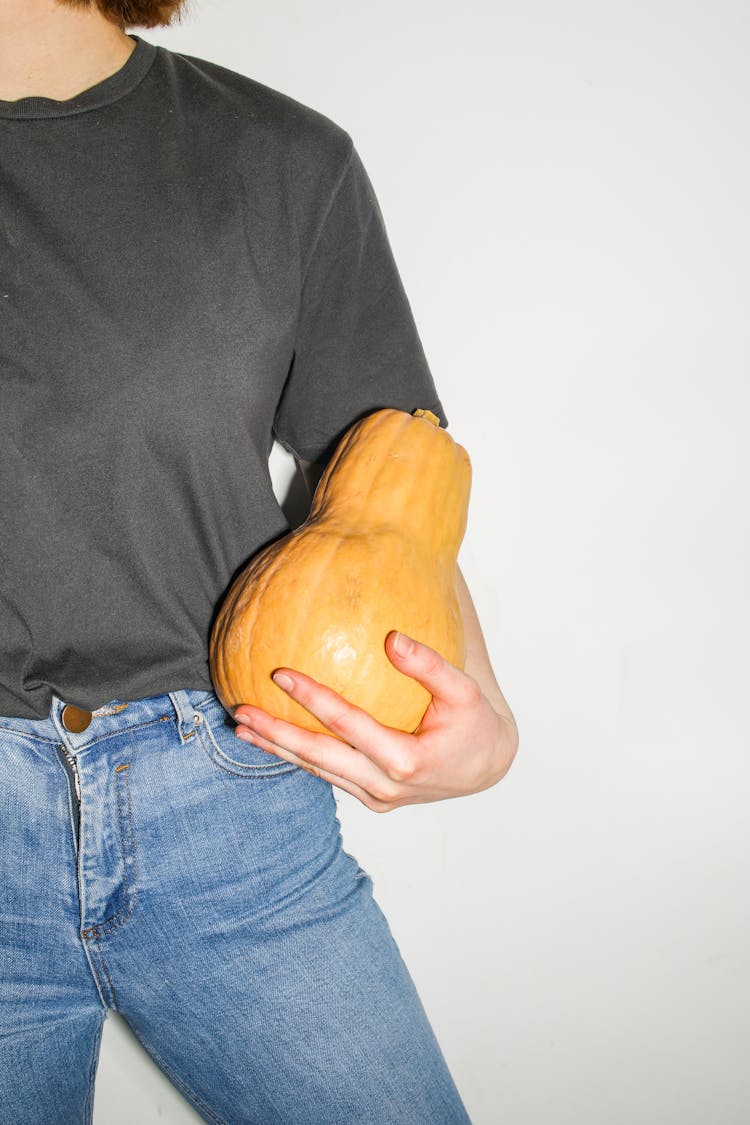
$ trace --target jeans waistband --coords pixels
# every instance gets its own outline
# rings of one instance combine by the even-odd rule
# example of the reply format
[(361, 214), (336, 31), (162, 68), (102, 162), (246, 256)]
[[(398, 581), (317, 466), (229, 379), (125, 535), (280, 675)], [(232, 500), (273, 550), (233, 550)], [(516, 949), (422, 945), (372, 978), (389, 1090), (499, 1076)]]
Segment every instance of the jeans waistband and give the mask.
[(10, 716), (0, 716), (0, 729), (12, 730), (42, 739), (63, 742), (73, 751), (79, 751), (102, 739), (131, 728), (166, 719), (176, 719), (180, 738), (184, 742), (195, 735), (195, 728), (202, 720), (201, 712), (207, 704), (216, 700), (215, 692), (195, 689), (181, 689), (131, 701), (115, 699), (91, 712), (91, 720), (84, 730), (79, 733), (67, 730), (61, 717), (67, 703), (54, 694), (48, 718), (32, 720)]

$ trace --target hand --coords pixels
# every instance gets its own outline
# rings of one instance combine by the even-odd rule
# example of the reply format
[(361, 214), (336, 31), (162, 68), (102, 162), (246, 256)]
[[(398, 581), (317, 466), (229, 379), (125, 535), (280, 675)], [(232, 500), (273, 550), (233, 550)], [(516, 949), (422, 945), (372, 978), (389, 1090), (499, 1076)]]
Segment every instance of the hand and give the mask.
[(497, 783), (509, 769), (518, 746), (518, 733), (512, 716), (500, 715), (493, 708), (473, 678), (451, 665), (432, 649), (402, 634), (390, 633), (386, 642), (386, 654), (397, 669), (419, 681), (433, 697), (418, 729), (411, 735), (380, 724), (372, 716), (300, 672), (282, 668), (273, 676), (276, 682), (338, 737), (309, 731), (273, 717), (255, 706), (241, 704), (235, 708), (236, 736), (299, 766), (357, 797), (365, 806), (376, 812), (386, 812), (407, 804), (429, 802), (479, 792)]

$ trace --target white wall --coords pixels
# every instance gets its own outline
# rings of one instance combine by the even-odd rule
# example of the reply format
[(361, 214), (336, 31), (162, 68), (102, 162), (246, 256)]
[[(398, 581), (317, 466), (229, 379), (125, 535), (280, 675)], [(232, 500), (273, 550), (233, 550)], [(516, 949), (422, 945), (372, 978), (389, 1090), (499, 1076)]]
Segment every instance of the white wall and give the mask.
[[(747, 444), (750, 268), (750, 11), (744, 3), (462, 0), (382, 0), (376, 7), (331, 0), (256, 5), (243, 0), (196, 0), (183, 27), (142, 37), (240, 70), (329, 114), (351, 133), (373, 180), (426, 349), (457, 439), (470, 449), (475, 471), (471, 518), (461, 561), (479, 607), (499, 679), (519, 722), (522, 748), (506, 780), (479, 796), (375, 816), (344, 794), (339, 807), (348, 847), (369, 870), (476, 1125), (733, 1125), (750, 1120), (748, 982), (748, 673), (750, 536)], [(96, 1125), (197, 1120), (112, 1017), (106, 1025), (96, 1102)]]

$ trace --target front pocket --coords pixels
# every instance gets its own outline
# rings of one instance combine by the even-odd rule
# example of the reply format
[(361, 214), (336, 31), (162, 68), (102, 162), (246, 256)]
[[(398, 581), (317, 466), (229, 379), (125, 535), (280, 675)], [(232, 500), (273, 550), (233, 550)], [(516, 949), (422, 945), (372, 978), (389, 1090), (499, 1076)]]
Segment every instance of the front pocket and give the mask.
[(202, 721), (195, 726), (201, 745), (215, 766), (238, 777), (259, 779), (278, 776), (282, 774), (303, 771), (301, 767), (277, 757), (254, 744), (237, 738), (234, 734), (235, 722), (217, 699), (210, 699), (196, 708), (196, 713), (202, 715)]

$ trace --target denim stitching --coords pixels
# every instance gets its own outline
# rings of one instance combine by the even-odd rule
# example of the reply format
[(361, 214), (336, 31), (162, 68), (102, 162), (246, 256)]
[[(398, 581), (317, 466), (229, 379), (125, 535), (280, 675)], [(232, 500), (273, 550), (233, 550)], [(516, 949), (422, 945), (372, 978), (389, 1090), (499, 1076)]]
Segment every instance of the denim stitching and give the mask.
[[(282, 760), (278, 763), (261, 764), (253, 765), (234, 762), (219, 748), (207, 720), (198, 730), (199, 738), (204, 749), (215, 766), (235, 777), (246, 779), (261, 779), (271, 776), (275, 776), (302, 769), (294, 764)], [(210, 742), (207, 744), (202, 735), (203, 728), (207, 733)], [(217, 754), (221, 760), (217, 761)]]
[[(198, 733), (204, 749), (217, 767), (234, 776), (250, 778), (294, 771), (300, 768), (293, 764), (282, 760), (278, 763), (258, 764), (254, 765), (235, 762), (220, 748), (213, 732), (211, 723), (208, 717), (204, 715), (204, 722), (192, 733)], [(209, 699), (195, 706), (199, 709), (203, 706), (215, 705), (214, 700)], [(217, 698), (216, 702), (221, 707), (227, 717), (231, 717)], [(208, 745), (202, 736), (203, 729), (207, 733), (209, 740)], [(217, 761), (215, 755), (219, 756), (223, 761)]]
[(221, 707), (227, 714), (226, 709), (218, 698), (219, 697), (210, 698), (210, 697), (192, 705), (197, 709), (195, 710), (201, 710), (213, 706)]
[(130, 830), (130, 846), (133, 862), (133, 880), (131, 885), (128, 873), (125, 840), (123, 829), (123, 816), (119, 780), (116, 789), (116, 795), (123, 863), (123, 882), (125, 894), (127, 894), (132, 884), (132, 895), (129, 905), (125, 911), (119, 911), (102, 922), (86, 928), (82, 933), (83, 940), (96, 940), (108, 934), (121, 925), (131, 916), (135, 907), (137, 897), (136, 882), (136, 862), (134, 828), (129, 785), (126, 771), (130, 767), (126, 764), (117, 768), (115, 772), (124, 774), (127, 799), (127, 805)]
[[(42, 743), (49, 746), (55, 746), (60, 743), (58, 737), (52, 738), (25, 730), (0, 723), (0, 738), (3, 731), (27, 738), (32, 741)], [(157, 722), (161, 722), (173, 719), (175, 715), (164, 715), (154, 720), (150, 720), (132, 727), (126, 727), (125, 730), (137, 730)], [(195, 704), (195, 708), (199, 710), (209, 706), (216, 705), (222, 706), (217, 696), (216, 700), (210, 698)], [(84, 747), (80, 748), (78, 752), (107, 738), (123, 732), (113, 731), (98, 737)], [(99, 716), (108, 717), (125, 709), (123, 705), (117, 712), (109, 710), (99, 709), (91, 714), (95, 717)], [(40, 717), (40, 721), (46, 721)]]
[(32, 733), (27, 730), (23, 730), (2, 724), (0, 724), (0, 735), (5, 731), (27, 738), (32, 741), (36, 741), (50, 745), (56, 745), (59, 740), (56, 738), (49, 738), (46, 736)]
[[(134, 731), (174, 717), (167, 715), (130, 727), (126, 727), (121, 731), (115, 730), (101, 735), (76, 750), (77, 753), (83, 751), (105, 739), (122, 734), (126, 731)], [(3, 731), (24, 737), (30, 740), (53, 746), (59, 744), (59, 737), (52, 738), (16, 728), (0, 724), (0, 739)]]
[(77, 753), (88, 750), (92, 746), (97, 745), (98, 743), (113, 737), (118, 737), (123, 734), (141, 730), (164, 720), (164, 718), (172, 718), (172, 716), (163, 716), (143, 723), (125, 727), (121, 730), (114, 730), (101, 735), (82, 747), (78, 748)]
[(113, 980), (102, 950), (101, 944), (97, 941), (96, 949), (100, 964), (101, 970), (107, 982), (111, 994), (112, 1002), (111, 1006), (115, 1011), (119, 1010), (119, 1003)]
[(101, 716), (109, 716), (120, 713), (130, 705), (129, 703), (121, 703), (119, 704), (115, 704), (105, 705), (100, 708), (95, 709), (92, 713), (92, 716), (96, 717)]

